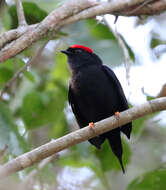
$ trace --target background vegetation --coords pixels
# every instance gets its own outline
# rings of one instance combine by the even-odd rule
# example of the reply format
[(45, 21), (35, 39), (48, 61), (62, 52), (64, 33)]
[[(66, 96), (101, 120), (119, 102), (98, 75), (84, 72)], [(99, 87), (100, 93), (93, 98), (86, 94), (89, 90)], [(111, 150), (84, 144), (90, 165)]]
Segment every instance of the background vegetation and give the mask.
[[(109, 65), (113, 69), (120, 75), (122, 70), (125, 77), (125, 69), (126, 58), (124, 55), (124, 48), (120, 45), (114, 29), (113, 20), (110, 19), (112, 30), (100, 16), (97, 20), (93, 19), (78, 22), (68, 26), (61, 31), (52, 39), (46, 44), (47, 39), (43, 39), (13, 58), (9, 59), (0, 65), (0, 85), (1, 91), (4, 91), (0, 104), (0, 150), (1, 165), (9, 160), (51, 140), (51, 139), (60, 137), (78, 128), (67, 101), (68, 82), (70, 74), (68, 69), (66, 57), (61, 54), (59, 50), (67, 48), (70, 44), (83, 44), (89, 46), (101, 57), (105, 64)], [(124, 153), (123, 158), (126, 170), (126, 175), (122, 174), (119, 164), (106, 142), (103, 146), (101, 151), (97, 150), (86, 141), (61, 152), (53, 159), (49, 160), (43, 167), (37, 165), (15, 174), (0, 183), (0, 189), (21, 188), (39, 190), (49, 190), (56, 189), (60, 190), (94, 189), (134, 190), (163, 189), (166, 187), (166, 171), (165, 167), (166, 155), (166, 135), (165, 122), (161, 119), (165, 115), (159, 116), (158, 113), (153, 115), (139, 119), (133, 122), (134, 127), (131, 140), (129, 143), (123, 135), (123, 143)], [(140, 100), (130, 98), (130, 92), (135, 91), (136, 87), (140, 89), (144, 87), (144, 82), (148, 84), (140, 71), (137, 80), (143, 80), (141, 88), (134, 84), (135, 88), (131, 88), (134, 82), (134, 71), (146, 70), (145, 60), (144, 56), (149, 56), (150, 68), (158, 64), (159, 66), (165, 55), (161, 50), (165, 48), (165, 41), (161, 31), (165, 32), (162, 21), (166, 14), (164, 13), (158, 17), (130, 18), (134, 24), (133, 30), (127, 35), (136, 35), (132, 32), (140, 28), (150, 28), (150, 30), (144, 34), (138, 33), (145, 39), (145, 54), (137, 51), (137, 36), (134, 36), (135, 42), (131, 44), (123, 32), (118, 36), (122, 40), (129, 54), (128, 66), (130, 65), (131, 78), (128, 79), (132, 85), (125, 89), (131, 106), (140, 103)], [(64, 1), (46, 0), (37, 0), (35, 1), (23, 1), (23, 5), (26, 19), (29, 24), (40, 22), (47, 14), (58, 6)], [(16, 8), (13, 1), (6, 1), (1, 5), (0, 14), (0, 33), (17, 27), (18, 23), (17, 21)], [(4, 88), (6, 83), (11, 79), (18, 70), (26, 65), (30, 58), (34, 56), (38, 50), (43, 44), (46, 46), (35, 62), (32, 67), (28, 67), (17, 79), (13, 81), (10, 88)], [(139, 91), (144, 98), (148, 100), (158, 96), (163, 96), (165, 89), (161, 91), (163, 83), (159, 81), (156, 94), (152, 94), (148, 92)], [(149, 23), (153, 21), (158, 22), (162, 28), (158, 34), (155, 27), (149, 27)], [(123, 24), (123, 18), (118, 18), (119, 25), (123, 25), (124, 29), (129, 26)], [(156, 71), (154, 77), (156, 80), (161, 73)], [(147, 81), (150, 70), (146, 73)], [(125, 86), (128, 86), (125, 78)], [(3, 154), (4, 147), (7, 147)], [(31, 174), (36, 171), (34, 175)], [(26, 180), (28, 177), (28, 184)]]

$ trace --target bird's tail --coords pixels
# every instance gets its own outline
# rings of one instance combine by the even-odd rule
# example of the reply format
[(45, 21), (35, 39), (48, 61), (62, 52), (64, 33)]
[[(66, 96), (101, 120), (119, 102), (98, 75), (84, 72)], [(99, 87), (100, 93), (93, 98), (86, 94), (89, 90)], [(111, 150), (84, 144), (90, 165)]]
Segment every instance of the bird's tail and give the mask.
[(131, 122), (127, 124), (125, 124), (125, 125), (120, 127), (120, 130), (126, 135), (129, 140), (130, 138), (130, 137), (132, 129), (132, 123)]
[(123, 152), (121, 139), (120, 134), (120, 132), (117, 133), (113, 135), (109, 135), (111, 136), (107, 137), (108, 140), (112, 150), (114, 154), (115, 154), (119, 161), (122, 169), (123, 173), (125, 173), (125, 171), (122, 160), (122, 154)]

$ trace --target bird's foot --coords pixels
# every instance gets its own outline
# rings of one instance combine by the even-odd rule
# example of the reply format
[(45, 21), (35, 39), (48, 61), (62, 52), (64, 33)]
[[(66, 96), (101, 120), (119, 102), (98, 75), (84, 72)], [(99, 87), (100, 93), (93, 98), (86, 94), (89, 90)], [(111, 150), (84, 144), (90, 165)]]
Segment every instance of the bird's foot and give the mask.
[(89, 125), (90, 128), (93, 129), (95, 125), (93, 122), (90, 122)]
[(117, 112), (119, 111), (115, 112), (115, 117), (118, 118), (119, 118), (119, 112)]

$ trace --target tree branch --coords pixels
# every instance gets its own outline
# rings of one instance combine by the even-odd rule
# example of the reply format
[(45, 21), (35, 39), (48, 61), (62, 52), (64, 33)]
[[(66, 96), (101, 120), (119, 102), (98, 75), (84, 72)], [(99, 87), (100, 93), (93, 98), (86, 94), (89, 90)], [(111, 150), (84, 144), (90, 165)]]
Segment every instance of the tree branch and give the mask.
[[(98, 2), (94, 0), (70, 0), (49, 14), (42, 22), (38, 24), (31, 30), (30, 28), (22, 35), (14, 41), (8, 44), (3, 48), (1, 49), (0, 54), (0, 63), (16, 55), (28, 47), (33, 43), (47, 35), (50, 32), (54, 30), (57, 31), (61, 28), (68, 24), (69, 24), (85, 19), (94, 17), (98, 15), (111, 14), (117, 15), (130, 16), (151, 15), (158, 14), (166, 10), (166, 0), (134, 0), (127, 2), (122, 0), (107, 2)], [(6, 43), (1, 36), (0, 39), (0, 47), (2, 47), (1, 44), (7, 44)], [(3, 39), (3, 43), (1, 41)]]
[(130, 83), (130, 65), (132, 61), (130, 57), (129, 52), (125, 44), (117, 30), (116, 26), (116, 24), (114, 29), (113, 29), (110, 24), (106, 16), (104, 16), (104, 21), (112, 33), (113, 33), (117, 40), (119, 45), (122, 49), (124, 57), (124, 63), (126, 71), (126, 79), (129, 86)]
[(166, 109), (166, 97), (161, 97), (163, 98), (158, 98), (150, 101), (141, 105), (139, 105), (127, 110), (120, 113), (118, 119), (114, 116), (108, 118), (101, 121), (95, 123), (93, 130), (88, 126), (71, 133), (55, 140), (41, 146), (31, 151), (19, 156), (0, 167), (0, 178), (2, 178), (11, 174), (33, 165), (43, 159), (54, 154), (81, 142), (82, 142), (98, 135), (114, 129), (125, 124), (130, 122), (131, 121), (149, 114)]
[(18, 21), (19, 27), (22, 26), (26, 26), (27, 25), (24, 13), (23, 6), (21, 0), (15, 0), (17, 12)]
[(20, 27), (16, 29), (13, 29), (4, 33), (0, 36), (0, 50), (5, 45), (10, 42), (15, 40), (21, 36), (22, 35), (29, 30), (33, 30), (37, 25), (38, 24), (34, 24), (29, 26), (28, 25), (23, 27)]
[(40, 39), (48, 34), (48, 33), (54, 29), (54, 27), (64, 19), (73, 15), (73, 14), (77, 14), (80, 11), (89, 7), (93, 5), (93, 6), (97, 4), (96, 1), (92, 0), (71, 0), (69, 1), (68, 1), (60, 7), (55, 10), (52, 12), (40, 23), (32, 30), (30, 29), (26, 32), (21, 37), (16, 40), (11, 42), (11, 43), (6, 45), (0, 52), (0, 62), (4, 61), (14, 56), (23, 50), (28, 47), (34, 42)]
[[(136, 7), (133, 11), (132, 7), (126, 11), (127, 10), (122, 11), (121, 13), (122, 15), (120, 16), (134, 16), (149, 15), (154, 15), (159, 14), (166, 10), (166, 4), (165, 0), (147, 0), (143, 3), (141, 4), (144, 6), (140, 6), (138, 10)], [(148, 4), (146, 3), (147, 1), (148, 3)]]

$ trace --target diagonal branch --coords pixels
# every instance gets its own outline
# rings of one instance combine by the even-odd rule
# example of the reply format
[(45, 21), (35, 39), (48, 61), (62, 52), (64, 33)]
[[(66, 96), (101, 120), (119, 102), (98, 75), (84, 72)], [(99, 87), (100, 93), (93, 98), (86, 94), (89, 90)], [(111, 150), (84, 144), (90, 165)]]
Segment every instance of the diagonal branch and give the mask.
[(0, 167), (0, 178), (2, 178), (8, 176), (8, 175), (18, 171), (23, 170), (23, 169), (31, 166), (43, 159), (63, 150), (98, 135), (114, 129), (125, 124), (130, 122), (131, 121), (149, 114), (159, 111), (166, 110), (166, 97), (162, 97), (164, 98), (158, 98), (150, 101), (141, 105), (139, 105), (127, 110), (120, 113), (118, 119), (114, 116), (108, 118), (101, 121), (95, 123), (93, 130), (88, 126), (71, 133), (55, 140), (41, 146), (31, 151), (19, 156)]
[[(66, 1), (63, 5), (52, 12), (40, 23), (37, 24), (33, 29), (34, 30), (28, 29), (24, 34), (1, 49), (0, 54), (0, 63), (16, 55), (28, 47), (33, 43), (46, 36), (49, 32), (53, 31), (57, 31), (61, 28), (69, 24), (74, 23), (81, 20), (94, 17), (98, 15), (110, 14), (119, 15), (129, 16), (151, 15), (158, 14), (166, 10), (166, 0), (136, 0), (126, 1), (122, 0), (107, 2), (98, 2), (94, 0), (72, 0)], [(5, 44), (5, 42), (2, 43)]]
[(17, 29), (13, 29), (4, 33), (1, 35), (0, 36), (0, 49), (6, 45), (8, 43), (15, 40), (21, 36), (22, 35), (29, 30), (33, 30), (33, 27), (34, 29), (37, 25), (38, 24), (34, 24), (29, 26), (28, 25), (23, 27), (18, 27)]
[(48, 15), (50, 16), (48, 16), (32, 30), (30, 29), (26, 32), (19, 38), (15, 41), (13, 41), (9, 44), (6, 45), (0, 52), (0, 62), (1, 62), (10, 58), (11, 57), (12, 57), (31, 45), (34, 42), (40, 39), (48, 34), (48, 32), (53, 30), (55, 26), (59, 23), (64, 19), (73, 15), (74, 14), (76, 14), (82, 10), (87, 8), (93, 5), (93, 6), (97, 4), (96, 1), (92, 0), (72, 0), (68, 1), (60, 7), (55, 10)]
[(115, 24), (115, 29), (113, 29), (108, 20), (106, 16), (102, 17), (104, 18), (104, 21), (112, 33), (113, 33), (117, 40), (119, 45), (122, 49), (124, 57), (124, 63), (126, 71), (126, 79), (129, 86), (130, 83), (130, 66), (131, 62), (132, 62), (130, 57), (129, 52), (125, 44), (117, 30), (116, 26)]

